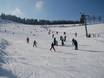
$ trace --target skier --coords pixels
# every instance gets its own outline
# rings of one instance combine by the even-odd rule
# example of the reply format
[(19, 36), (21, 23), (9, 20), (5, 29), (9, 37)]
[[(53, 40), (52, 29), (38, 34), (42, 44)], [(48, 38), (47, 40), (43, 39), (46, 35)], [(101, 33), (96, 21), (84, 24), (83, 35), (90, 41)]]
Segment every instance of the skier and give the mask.
[(75, 37), (77, 37), (77, 32), (75, 32)]
[(63, 47), (64, 45), (64, 40), (63, 36), (60, 36), (60, 40)]
[(27, 37), (26, 41), (27, 39), (27, 43), (29, 43), (29, 37)]
[(52, 38), (54, 38), (54, 34), (52, 34)]
[(34, 46), (37, 47), (37, 43), (35, 39), (34, 41), (33, 44), (33, 48)]
[(72, 45), (76, 46), (75, 47), (75, 50), (78, 50), (78, 44), (77, 39), (76, 41), (73, 37), (72, 41)]
[(55, 51), (56, 51), (54, 47), (55, 46), (53, 42), (52, 42), (50, 50), (53, 49)]
[(54, 39), (54, 45), (58, 45), (58, 43), (55, 37)]
[(64, 41), (66, 41), (66, 34), (64, 37)]
[(76, 50), (78, 50), (78, 44), (77, 40), (74, 41), (75, 49)]
[(48, 33), (49, 36), (51, 34), (51, 30), (49, 30)]
[(64, 46), (64, 40), (62, 38), (61, 43), (62, 41), (62, 46)]
[(63, 36), (60, 36), (60, 40), (64, 39), (63, 38)]
[(64, 35), (66, 35), (66, 32), (64, 32)]
[(58, 31), (56, 31), (56, 34), (58, 34)]

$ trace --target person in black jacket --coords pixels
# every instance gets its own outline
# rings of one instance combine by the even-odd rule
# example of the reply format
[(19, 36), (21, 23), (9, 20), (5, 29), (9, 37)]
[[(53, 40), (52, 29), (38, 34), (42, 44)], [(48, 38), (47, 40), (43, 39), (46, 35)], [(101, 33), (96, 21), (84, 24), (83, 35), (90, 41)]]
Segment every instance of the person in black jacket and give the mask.
[(33, 44), (33, 48), (34, 46), (37, 47), (37, 43), (35, 39), (34, 41)]
[(29, 43), (29, 37), (27, 37), (26, 41), (27, 39), (27, 43)]
[(62, 46), (64, 46), (64, 40), (63, 39), (61, 40)]
[(76, 41), (73, 37), (72, 41), (72, 45), (76, 46), (75, 47), (75, 50), (78, 50), (78, 44), (77, 39)]
[(57, 42), (56, 38), (54, 38), (54, 45), (57, 46), (58, 44), (58, 40)]
[(77, 40), (74, 41), (75, 49), (76, 50), (78, 50), (78, 44)]
[(55, 51), (56, 51), (54, 47), (55, 46), (53, 42), (52, 42), (50, 50), (53, 49)]

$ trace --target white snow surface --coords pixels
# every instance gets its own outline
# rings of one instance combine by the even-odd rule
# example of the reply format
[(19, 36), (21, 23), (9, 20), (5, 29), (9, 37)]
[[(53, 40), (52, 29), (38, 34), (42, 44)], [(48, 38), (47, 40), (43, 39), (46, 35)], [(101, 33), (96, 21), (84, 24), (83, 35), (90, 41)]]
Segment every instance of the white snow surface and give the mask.
[[(44, 27), (35, 25), (29, 25), (10, 23), (6, 24), (0, 24), (0, 78), (104, 78), (104, 24), (88, 25), (88, 32), (91, 34), (91, 38), (86, 38), (85, 35), (85, 28), (84, 26), (80, 26), (68, 27), (57, 27), (48, 26)], [(55, 46), (56, 52), (52, 51), (49, 50), (51, 46), (52, 41), (53, 41), (52, 37), (51, 37), (54, 32), (56, 38), (59, 42), (59, 46)], [(65, 42), (65, 46), (61, 46), (61, 43), (59, 39), (60, 36), (63, 35), (63, 32), (66, 32), (67, 37), (67, 41)], [(78, 50), (74, 50), (74, 46), (73, 48), (72, 43), (71, 41), (73, 37), (74, 38), (78, 41)], [(39, 47), (33, 47), (33, 41), (36, 40), (38, 44), (36, 45)], [(28, 45), (26, 42), (26, 38), (29, 37), (30, 39), (30, 41)], [(73, 36), (75, 32), (79, 33), (77, 37)], [(51, 34), (49, 36), (48, 34), (48, 30), (51, 30)], [(56, 32), (57, 31), (60, 33), (56, 34)], [(92, 37), (93, 33), (94, 35), (94, 37)]]

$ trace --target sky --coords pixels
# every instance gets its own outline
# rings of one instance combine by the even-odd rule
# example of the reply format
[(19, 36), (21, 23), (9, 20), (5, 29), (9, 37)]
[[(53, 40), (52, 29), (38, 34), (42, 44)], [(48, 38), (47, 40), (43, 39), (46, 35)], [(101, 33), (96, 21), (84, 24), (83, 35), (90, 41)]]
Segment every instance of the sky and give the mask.
[(19, 17), (26, 18), (40, 19), (55, 20), (79, 20), (80, 16), (80, 14), (81, 12), (87, 14), (91, 15), (91, 16), (95, 15), (96, 16), (100, 16), (104, 17), (104, 0), (0, 0), (0, 13), (11, 14), (11, 15), (15, 15)]

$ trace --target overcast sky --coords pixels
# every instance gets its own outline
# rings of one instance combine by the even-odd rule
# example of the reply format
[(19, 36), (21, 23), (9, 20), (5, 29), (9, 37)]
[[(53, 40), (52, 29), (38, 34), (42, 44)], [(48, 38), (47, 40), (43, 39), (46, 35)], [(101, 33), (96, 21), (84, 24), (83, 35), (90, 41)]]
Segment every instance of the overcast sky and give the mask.
[(41, 19), (45, 19), (58, 20), (56, 19), (61, 20), (65, 20), (63, 19), (70, 20), (78, 20), (80, 16), (80, 12), (83, 12), (87, 14), (99, 16), (104, 16), (104, 0), (0, 0), (0, 13), (4, 13), (9, 14), (16, 15), (20, 17), (32, 18), (36, 19), (34, 18)]

